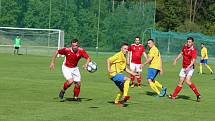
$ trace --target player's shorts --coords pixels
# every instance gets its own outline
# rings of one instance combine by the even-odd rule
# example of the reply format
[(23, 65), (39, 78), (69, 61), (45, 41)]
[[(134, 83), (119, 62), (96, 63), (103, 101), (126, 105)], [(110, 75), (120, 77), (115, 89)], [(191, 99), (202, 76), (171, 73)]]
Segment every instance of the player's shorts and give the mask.
[(200, 62), (202, 64), (207, 64), (207, 59), (201, 59)]
[(136, 72), (142, 72), (142, 64), (140, 64), (130, 63), (130, 68), (133, 72), (133, 70)]
[(191, 68), (187, 71), (185, 71), (185, 68), (182, 68), (179, 74), (180, 77), (192, 76), (194, 72), (194, 68)]
[(63, 64), (62, 67), (62, 71), (64, 76), (66, 80), (72, 79), (76, 82), (80, 82), (81, 81), (81, 77), (80, 72), (78, 67), (70, 68), (66, 66)]
[(15, 47), (15, 49), (19, 49), (19, 47)]
[(153, 68), (148, 68), (148, 72), (147, 79), (149, 79), (154, 80), (159, 72), (161, 71)]
[(117, 74), (111, 78), (112, 82), (113, 80), (114, 82), (118, 88), (122, 91), (123, 91), (124, 85), (124, 79), (125, 75), (121, 74)]

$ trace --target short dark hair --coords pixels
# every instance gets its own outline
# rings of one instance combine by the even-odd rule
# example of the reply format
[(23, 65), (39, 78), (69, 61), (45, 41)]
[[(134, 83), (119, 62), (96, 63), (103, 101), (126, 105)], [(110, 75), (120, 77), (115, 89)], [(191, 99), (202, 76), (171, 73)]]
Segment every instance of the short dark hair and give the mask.
[(192, 42), (194, 42), (194, 38), (192, 37), (188, 37), (187, 40), (192, 40)]
[(151, 39), (146, 40), (148, 41), (150, 41), (154, 42), (154, 40), (150, 38)]
[(134, 37), (137, 38), (141, 38), (138, 36)]
[(74, 43), (78, 42), (79, 43), (78, 39), (72, 39), (71, 42), (71, 44)]
[(203, 43), (201, 43), (201, 45), (206, 45)]
[(121, 47), (125, 46), (129, 46), (130, 45), (126, 42), (122, 42)]

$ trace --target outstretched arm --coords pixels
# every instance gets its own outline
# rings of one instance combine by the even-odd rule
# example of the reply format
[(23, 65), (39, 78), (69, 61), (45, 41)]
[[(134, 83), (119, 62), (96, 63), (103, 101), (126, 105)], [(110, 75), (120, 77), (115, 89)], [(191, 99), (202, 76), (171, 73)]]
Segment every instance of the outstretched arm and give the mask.
[(49, 66), (51, 70), (54, 70), (55, 68), (55, 61), (58, 54), (58, 50), (56, 50), (53, 55), (52, 58), (51, 63), (50, 61), (50, 66)]
[(177, 61), (182, 57), (183, 53), (181, 51), (176, 58), (174, 60), (173, 65), (176, 65)]

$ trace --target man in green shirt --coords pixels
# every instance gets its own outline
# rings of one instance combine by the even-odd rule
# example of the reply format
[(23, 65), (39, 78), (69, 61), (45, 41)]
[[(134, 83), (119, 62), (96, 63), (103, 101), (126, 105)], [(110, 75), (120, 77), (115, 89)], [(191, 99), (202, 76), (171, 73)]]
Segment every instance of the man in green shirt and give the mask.
[(14, 48), (15, 46), (14, 50), (14, 54), (17, 54), (18, 56), (19, 49), (21, 46), (22, 42), (19, 36), (17, 36), (14, 41)]

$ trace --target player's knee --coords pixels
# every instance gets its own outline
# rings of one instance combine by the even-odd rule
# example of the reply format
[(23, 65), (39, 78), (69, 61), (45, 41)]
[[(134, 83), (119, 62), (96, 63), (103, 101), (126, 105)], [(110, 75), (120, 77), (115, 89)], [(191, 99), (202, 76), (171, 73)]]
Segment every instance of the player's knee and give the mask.
[(76, 88), (80, 88), (81, 84), (80, 82), (77, 82), (75, 85)]
[(67, 81), (70, 86), (74, 81), (73, 79), (70, 79), (68, 80)]

